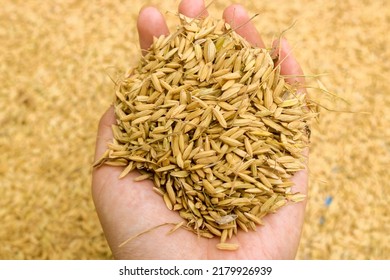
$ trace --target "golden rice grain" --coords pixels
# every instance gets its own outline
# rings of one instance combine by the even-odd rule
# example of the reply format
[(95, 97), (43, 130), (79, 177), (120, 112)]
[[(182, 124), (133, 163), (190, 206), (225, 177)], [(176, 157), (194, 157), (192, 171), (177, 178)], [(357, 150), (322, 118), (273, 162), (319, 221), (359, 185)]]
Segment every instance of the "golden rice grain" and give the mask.
[(171, 210), (173, 209), (173, 206), (171, 201), (167, 193), (166, 192), (163, 196), (163, 199), (168, 209)]
[(135, 182), (139, 182), (150, 178), (151, 176), (151, 175), (147, 173), (142, 175), (141, 175), (135, 178), (134, 180)]
[(215, 246), (219, 249), (222, 250), (233, 251), (238, 249), (239, 248), (239, 244), (227, 243), (219, 243)]
[(220, 236), (222, 235), (221, 231), (216, 228), (215, 228), (207, 223), (205, 223), (206, 228), (211, 232), (209, 233), (211, 233), (216, 236)]

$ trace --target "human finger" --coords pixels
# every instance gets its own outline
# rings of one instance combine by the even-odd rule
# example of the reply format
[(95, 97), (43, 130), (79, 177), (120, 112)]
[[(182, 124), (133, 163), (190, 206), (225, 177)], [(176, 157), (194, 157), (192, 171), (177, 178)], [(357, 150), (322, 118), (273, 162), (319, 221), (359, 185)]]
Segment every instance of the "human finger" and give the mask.
[(182, 0), (179, 5), (179, 13), (191, 18), (207, 17), (208, 13), (203, 0)]
[(256, 47), (265, 48), (264, 43), (260, 35), (244, 7), (238, 4), (233, 4), (224, 10), (223, 17), (226, 22), (231, 25), (231, 26), (235, 31), (237, 33), (244, 38), (251, 44)]
[(146, 50), (150, 47), (153, 42), (153, 37), (159, 37), (162, 35), (168, 35), (169, 31), (164, 17), (157, 8), (151, 6), (147, 6), (142, 8), (139, 14), (137, 22), (137, 27), (139, 36), (139, 40), (140, 44), (142, 50)]

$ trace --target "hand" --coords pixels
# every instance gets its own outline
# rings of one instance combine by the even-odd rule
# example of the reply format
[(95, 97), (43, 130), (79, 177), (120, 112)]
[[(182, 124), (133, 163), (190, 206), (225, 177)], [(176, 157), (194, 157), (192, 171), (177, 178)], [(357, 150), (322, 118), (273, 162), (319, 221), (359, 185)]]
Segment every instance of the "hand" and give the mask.
[[(300, 238), (301, 230), (303, 223), (305, 203), (289, 204), (262, 219), (266, 225), (258, 227), (256, 232), (252, 231), (246, 233), (241, 231), (228, 242), (238, 243), (241, 247), (236, 251), (221, 251), (216, 248), (219, 238), (208, 239), (199, 237), (195, 234), (184, 229), (180, 229), (170, 235), (166, 235), (172, 226), (162, 226), (142, 235), (120, 247), (118, 246), (130, 237), (134, 236), (141, 232), (165, 223), (177, 223), (182, 221), (177, 212), (168, 210), (160, 196), (153, 191), (153, 183), (148, 180), (134, 183), (133, 179), (140, 175), (135, 170), (122, 179), (117, 179), (123, 168), (104, 165), (94, 170), (92, 184), (92, 193), (97, 212), (109, 245), (115, 259), (290, 259), (295, 258)], [(141, 48), (145, 50), (151, 45), (154, 36), (158, 36), (169, 33), (165, 20), (159, 11), (151, 6), (141, 9), (138, 20), (138, 29)], [(235, 31), (256, 47), (265, 47), (261, 37), (242, 6), (238, 5), (233, 5), (225, 9), (222, 17), (233, 26), (242, 26)], [(302, 82), (302, 70), (291, 53), (291, 49), (286, 40), (282, 39), (279, 46), (279, 59), (281, 66), (281, 74), (291, 77), (285, 80), (290, 83)], [(96, 147), (95, 159), (99, 158), (107, 148), (107, 143), (111, 142), (113, 137), (111, 129), (111, 125), (115, 123), (114, 111), (111, 107), (100, 120)], [(179, 6), (179, 12), (189, 17), (204, 16), (208, 15), (203, 0), (182, 0)], [(297, 173), (293, 178), (295, 184), (293, 192), (307, 193), (307, 169)]]

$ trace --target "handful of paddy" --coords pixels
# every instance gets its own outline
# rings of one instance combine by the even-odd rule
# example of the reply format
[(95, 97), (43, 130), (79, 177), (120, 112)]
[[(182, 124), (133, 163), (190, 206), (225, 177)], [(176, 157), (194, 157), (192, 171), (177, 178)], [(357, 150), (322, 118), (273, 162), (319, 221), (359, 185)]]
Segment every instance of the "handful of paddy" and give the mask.
[(306, 93), (298, 90), (297, 86), (287, 84), (280, 73), (280, 68), (272, 58), (271, 50), (253, 47), (241, 37), (226, 22), (208, 17), (204, 19), (191, 19), (180, 15), (181, 24), (176, 32), (156, 39), (148, 51), (117, 87), (114, 105), (117, 122), (113, 127), (114, 139), (101, 159), (96, 162), (95, 167), (104, 164), (125, 167), (120, 177), (126, 176), (131, 170), (138, 170), (142, 175), (135, 180), (151, 179), (154, 183), (154, 189), (161, 197), (167, 208), (177, 212), (184, 220), (180, 225), (205, 238), (220, 237), (219, 249), (232, 250), (239, 246), (225, 242), (240, 230), (247, 232), (263, 224), (261, 219), (269, 213), (273, 213), (290, 201), (297, 202), (304, 199), (304, 195), (291, 192), (292, 183), (291, 178), (295, 173), (305, 168), (303, 149), (308, 146), (309, 122), (317, 113), (312, 111)]

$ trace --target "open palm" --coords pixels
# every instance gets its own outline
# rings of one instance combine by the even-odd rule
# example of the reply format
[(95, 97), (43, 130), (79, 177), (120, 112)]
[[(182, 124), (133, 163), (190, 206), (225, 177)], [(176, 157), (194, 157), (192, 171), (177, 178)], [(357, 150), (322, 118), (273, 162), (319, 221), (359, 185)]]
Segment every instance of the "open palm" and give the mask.
[[(180, 229), (171, 234), (167, 234), (173, 224), (180, 223), (182, 219), (177, 212), (168, 210), (161, 197), (153, 191), (153, 181), (134, 182), (134, 178), (140, 175), (136, 171), (132, 172), (123, 179), (118, 179), (123, 168), (107, 166), (101, 166), (93, 171), (92, 193), (97, 212), (108, 242), (115, 258), (120, 259), (289, 259), (294, 258), (298, 247), (303, 222), (305, 203), (287, 205), (278, 210), (277, 214), (270, 214), (263, 219), (265, 225), (258, 227), (256, 231), (245, 232), (239, 231), (237, 235), (232, 238), (231, 242), (238, 243), (241, 247), (236, 251), (221, 251), (216, 248), (216, 244), (220, 242), (219, 238), (210, 239), (199, 237), (195, 234), (184, 229)], [(138, 21), (141, 49), (147, 49), (155, 37), (168, 33), (168, 29), (161, 13), (153, 7), (147, 7), (141, 10)], [(233, 5), (225, 9), (223, 16), (225, 20), (233, 26), (242, 26), (235, 30), (249, 42), (258, 47), (264, 47), (263, 41), (252, 23), (248, 22), (249, 18), (244, 8), (239, 5)], [(111, 126), (115, 121), (114, 111), (111, 107), (100, 120), (95, 157), (99, 158), (107, 148), (107, 143), (112, 141), (112, 136)], [(281, 66), (281, 74), (300, 77), (302, 73), (299, 65), (291, 54), (291, 50), (286, 41), (282, 40), (280, 44), (279, 58)], [(207, 15), (203, 0), (183, 0), (179, 7), (179, 12), (190, 17), (203, 16)], [(293, 191), (307, 193), (307, 172), (304, 170), (297, 173), (293, 178), (295, 184)], [(166, 224), (138, 237), (120, 247), (119, 245), (129, 238), (139, 233), (163, 224)], [(304, 82), (299, 78), (287, 78), (287, 82)]]

